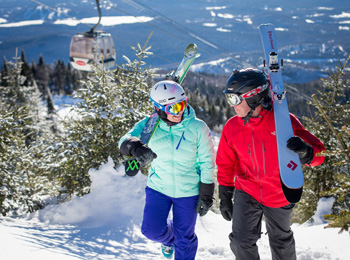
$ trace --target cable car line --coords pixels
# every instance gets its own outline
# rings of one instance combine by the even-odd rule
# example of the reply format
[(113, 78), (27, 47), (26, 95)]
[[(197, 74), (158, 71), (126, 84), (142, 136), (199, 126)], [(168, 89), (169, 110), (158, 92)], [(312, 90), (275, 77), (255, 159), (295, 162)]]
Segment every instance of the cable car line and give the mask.
[[(157, 17), (161, 17), (163, 21), (170, 23), (170, 25), (168, 24), (170, 26), (174, 28), (180, 32), (195, 39), (200, 41), (206, 45), (210, 47), (215, 49), (216, 51), (219, 49), (224, 51), (219, 54), (224, 54), (229, 57), (234, 61), (237, 63), (242, 65), (246, 67), (253, 67), (252, 65), (247, 62), (233, 58), (233, 53), (220, 46), (215, 45), (217, 44), (211, 42), (203, 37), (198, 35), (194, 32), (186, 27), (167, 17), (155, 10), (149, 7), (144, 4), (140, 3), (136, 0), (122, 0), (122, 1), (139, 10), (145, 11), (150, 14)], [(203, 49), (199, 46), (198, 45), (198, 49), (214, 57), (219, 58), (223, 58), (219, 56)], [(231, 63), (235, 65), (237, 65), (232, 62)]]
[(101, 19), (101, 15), (102, 17), (100, 7), (99, 0), (96, 0), (97, 10), (98, 10), (99, 18), (97, 24), (93, 27), (91, 28), (90, 33), (93, 33), (96, 28), (100, 23)]
[[(232, 53), (226, 54), (228, 53), (223, 52), (220, 54), (224, 54), (229, 56), (231, 58), (227, 61), (235, 66), (236, 64), (237, 63), (242, 65), (242, 66), (249, 67), (253, 67), (252, 65), (247, 62), (238, 60), (232, 57)], [(152, 24), (149, 22), (145, 22), (145, 23), (154, 28), (166, 34), (184, 42), (188, 44), (189, 42), (180, 37), (165, 30), (157, 26)], [(198, 49), (205, 53), (218, 59), (222, 59), (222, 57), (204, 49), (199, 46), (198, 45)], [(112, 4), (109, 6), (121, 12), (134, 17), (138, 19), (137, 17), (119, 8)], [(189, 33), (185, 33), (180, 30), (177, 30), (193, 38), (198, 40), (201, 37), (191, 32)], [(131, 6), (143, 11), (144, 9), (145, 8), (139, 9), (142, 7), (138, 8), (134, 6), (135, 3), (131, 2), (132, 3), (126, 3)], [(211, 46), (209, 42), (204, 39), (203, 40), (202, 42), (207, 43), (205, 42), (209, 43), (206, 45)], [(163, 21), (163, 25), (167, 23)], [(128, 0), (123, 0), (124, 2)], [(235, 63), (231, 61), (233, 61), (237, 62)], [(172, 23), (176, 23), (175, 21)], [(154, 14), (150, 14), (153, 15), (154, 17)]]
[[(35, 3), (46, 8), (54, 11), (60, 14), (61, 12), (56, 9), (49, 6), (38, 1), (34, 0), (30, 0), (30, 1)], [(64, 14), (63, 12), (63, 14), (67, 16), (67, 14)]]
[[(164, 30), (157, 26), (152, 24), (149, 22), (145, 22), (133, 15), (117, 7), (111, 3), (110, 6), (111, 7), (123, 13), (133, 17), (138, 20), (149, 25), (150, 26), (168, 35), (186, 43), (190, 43), (189, 42), (180, 37), (165, 30)], [(58, 11), (58, 10), (47, 5), (35, 0), (29, 0), (39, 5), (54, 11), (58, 13), (62, 13)], [(229, 55), (230, 59), (236, 62), (237, 63), (248, 67), (252, 67), (252, 65), (244, 61), (240, 61), (232, 57), (231, 56), (231, 52)], [(200, 47), (198, 47), (198, 49), (205, 53), (206, 53), (211, 56), (221, 59), (223, 57), (221, 57), (210, 52)], [(194, 33), (190, 32), (192, 33), (186, 33), (191, 37), (196, 39), (203, 38), (199, 36), (198, 36)], [(126, 3), (133, 7), (137, 9), (137, 4), (132, 2), (128, 2)], [(76, 19), (76, 18), (63, 13), (65, 16), (69, 18)], [(167, 61), (167, 59), (158, 55), (154, 55), (160, 57), (160, 59)], [(169, 21), (173, 21), (172, 20), (163, 16), (163, 18), (168, 19)], [(139, 11), (140, 10), (141, 6), (138, 6)], [(204, 40), (204, 43), (208, 42), (209, 43), (208, 41)], [(90, 26), (89, 25), (85, 23), (86, 26)], [(186, 27), (182, 26), (184, 28), (188, 30)], [(170, 62), (174, 64), (177, 62)], [(174, 20), (173, 23), (177, 24)], [(143, 11), (146, 8), (142, 8)], [(208, 44), (206, 45), (210, 46), (212, 45)], [(123, 0), (124, 2), (128, 0)], [(231, 63), (235, 65), (233, 62)], [(231, 62), (230, 60), (228, 61)]]
[[(157, 11), (135, 0), (124, 0), (122, 1), (139, 10), (144, 11), (158, 17), (162, 18), (164, 24), (170, 23), (172, 27), (184, 34), (191, 36), (191, 37), (199, 40), (205, 44), (215, 49), (219, 48), (225, 50), (220, 54), (227, 54), (232, 55), (232, 53), (228, 51), (221, 47), (216, 46), (215, 44), (208, 41), (197, 35), (186, 27), (167, 17), (163, 15)], [(115, 9), (122, 13), (129, 15), (142, 22), (147, 24), (152, 27), (168, 35), (186, 43), (189, 43), (182, 38), (148, 22), (143, 21), (137, 17), (117, 7), (110, 1), (107, 2), (110, 2), (110, 7)], [(30, 0), (30, 1), (53, 11), (59, 14), (62, 14), (71, 19), (76, 19), (76, 18), (47, 5), (36, 0)], [(286, 88), (288, 88), (290, 94), (298, 96), (309, 101), (313, 101), (310, 97), (303, 94), (298, 93), (289, 85), (285, 83)], [(99, 0), (96, 0), (97, 7), (99, 16), (99, 19), (96, 25), (92, 27), (88, 33), (93, 33), (96, 28), (100, 23), (102, 17), (99, 2)], [(236, 59), (231, 57), (231, 59), (235, 61), (239, 64), (246, 66), (253, 67), (252, 65), (244, 61), (240, 61)], [(167, 62), (171, 62), (166, 66), (170, 66), (170, 64), (176, 64), (176, 62), (172, 62), (164, 57), (154, 54), (157, 57)], [(125, 42), (128, 46), (132, 46), (132, 44), (124, 39), (114, 36), (116, 38), (121, 42)], [(221, 57), (203, 49), (199, 47), (199, 49), (212, 56), (221, 58)], [(192, 72), (202, 77), (206, 77), (205, 76), (196, 72)], [(89, 27), (92, 26), (85, 23), (81, 23), (84, 25)]]
[[(34, 0), (30, 0), (30, 1), (35, 3), (38, 5), (51, 10), (59, 14), (62, 14), (68, 18), (75, 20), (76, 20), (76, 17), (71, 16), (65, 13), (63, 13), (56, 9), (38, 1)], [(118, 39), (118, 41), (123, 43), (127, 46), (129, 47), (133, 45), (132, 43), (124, 39), (117, 36), (113, 35), (113, 39), (114, 38)], [(171, 64), (175, 64), (176, 63), (175, 61), (171, 61), (168, 59), (159, 55), (153, 53), (154, 56)], [(90, 25), (91, 24), (79, 22), (83, 25), (90, 28), (92, 26)], [(140, 21), (143, 22), (143, 21), (136, 17), (125, 12), (120, 9), (120, 11), (125, 13), (129, 15), (134, 17)]]
[(203, 37), (199, 36), (194, 32), (188, 28), (167, 17), (155, 10), (135, 0), (121, 0), (132, 6), (135, 6), (130, 3), (132, 3), (139, 7), (139, 10), (142, 10), (147, 12), (153, 15), (160, 17), (163, 21), (170, 22), (170, 25), (174, 28), (183, 33), (191, 36), (209, 46), (217, 50), (219, 47), (215, 44), (207, 40), (203, 39)]

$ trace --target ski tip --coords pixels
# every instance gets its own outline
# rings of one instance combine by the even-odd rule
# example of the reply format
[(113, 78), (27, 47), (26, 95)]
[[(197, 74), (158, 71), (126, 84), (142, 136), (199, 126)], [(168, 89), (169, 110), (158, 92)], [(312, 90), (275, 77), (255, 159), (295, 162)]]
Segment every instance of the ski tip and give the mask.
[(259, 26), (259, 30), (262, 31), (274, 31), (274, 25), (272, 24), (262, 24)]
[(193, 43), (189, 44), (188, 44), (185, 50), (185, 53), (197, 53), (197, 45)]
[(188, 49), (192, 48), (190, 49), (194, 48), (197, 48), (197, 45), (195, 43), (191, 43), (187, 45), (186, 49), (190, 48)]

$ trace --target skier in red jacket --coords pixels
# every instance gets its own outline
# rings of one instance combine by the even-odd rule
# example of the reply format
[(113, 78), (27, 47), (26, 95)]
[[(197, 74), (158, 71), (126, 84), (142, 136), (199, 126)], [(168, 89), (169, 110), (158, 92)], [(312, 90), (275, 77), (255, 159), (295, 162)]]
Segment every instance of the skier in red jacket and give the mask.
[[(282, 190), (279, 172), (275, 124), (271, 100), (269, 96), (269, 82), (264, 73), (256, 69), (245, 69), (238, 71), (234, 71), (227, 81), (225, 91), (227, 101), (234, 108), (236, 115), (228, 120), (223, 129), (217, 153), (216, 163), (218, 167), (217, 177), (219, 185), (220, 211), (225, 220), (232, 221), (232, 232), (229, 237), (231, 249), (235, 255), (237, 260), (252, 260), (259, 259), (258, 249), (256, 243), (260, 237), (262, 216), (264, 215), (273, 259), (288, 260), (296, 259), (295, 244), (293, 233), (290, 228), (293, 205), (287, 201)], [(304, 128), (294, 115), (290, 114), (293, 130), (295, 136), (289, 139), (287, 143), (288, 148), (298, 153), (302, 164), (313, 166), (321, 165), (325, 158), (316, 154), (326, 149), (321, 141)], [(232, 199), (235, 193), (233, 204)]]

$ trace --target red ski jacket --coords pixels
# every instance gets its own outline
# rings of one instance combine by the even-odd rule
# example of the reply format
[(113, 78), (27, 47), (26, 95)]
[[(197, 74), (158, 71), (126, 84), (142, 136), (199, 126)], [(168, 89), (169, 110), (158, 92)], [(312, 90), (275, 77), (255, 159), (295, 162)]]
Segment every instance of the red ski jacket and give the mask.
[[(289, 204), (284, 195), (280, 182), (275, 124), (273, 111), (261, 110), (259, 117), (250, 118), (248, 123), (243, 124), (243, 119), (236, 116), (229, 119), (223, 129), (222, 134), (218, 148), (216, 162), (218, 169), (217, 177), (219, 185), (230, 186), (234, 186), (236, 189), (243, 190), (254, 198), (260, 203), (266, 206), (275, 208), (285, 206)], [(316, 155), (326, 149), (321, 141), (304, 128), (298, 119), (292, 114), (290, 114), (294, 135), (298, 136), (313, 147), (314, 153), (314, 158), (310, 166), (316, 166), (323, 163), (325, 157)]]

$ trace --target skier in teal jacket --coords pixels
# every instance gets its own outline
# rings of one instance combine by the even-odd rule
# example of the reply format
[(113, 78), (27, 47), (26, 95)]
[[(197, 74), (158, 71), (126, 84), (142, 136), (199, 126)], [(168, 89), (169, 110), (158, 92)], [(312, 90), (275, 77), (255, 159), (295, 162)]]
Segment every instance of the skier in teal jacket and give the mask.
[[(147, 117), (136, 124), (119, 142), (121, 154), (125, 156), (133, 156), (140, 162), (141, 166), (151, 163), (146, 190), (146, 202), (142, 227), (143, 234), (150, 239), (162, 243), (162, 252), (165, 257), (171, 258), (174, 250), (176, 260), (185, 260), (195, 259), (198, 243), (197, 238), (194, 231), (197, 215), (204, 216), (212, 205), (212, 200), (214, 188), (213, 178), (214, 166), (214, 148), (209, 129), (203, 121), (196, 118), (194, 109), (188, 105), (186, 94), (180, 85), (172, 81), (161, 81), (154, 85), (150, 94), (151, 100), (154, 105), (161, 120), (147, 146), (138, 139), (149, 118)], [(172, 206), (173, 210), (173, 219), (168, 221), (168, 215)]]

